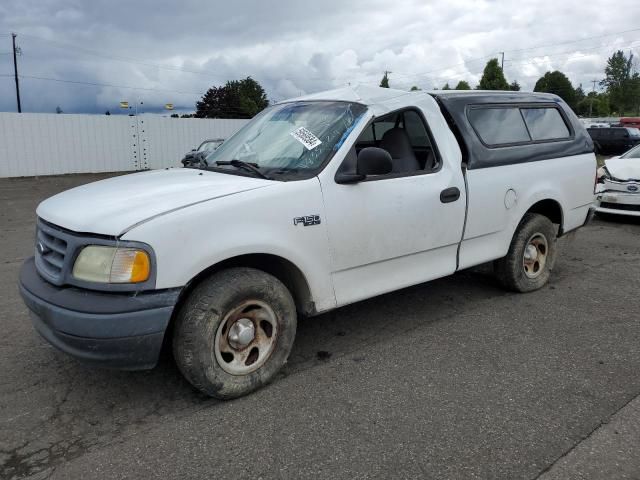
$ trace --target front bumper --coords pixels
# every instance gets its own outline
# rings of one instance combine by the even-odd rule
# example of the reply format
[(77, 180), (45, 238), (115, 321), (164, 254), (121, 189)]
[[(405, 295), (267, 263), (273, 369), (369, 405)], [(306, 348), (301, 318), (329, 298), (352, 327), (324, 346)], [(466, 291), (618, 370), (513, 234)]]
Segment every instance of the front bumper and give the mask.
[(608, 191), (598, 192), (596, 199), (596, 211), (600, 213), (624, 215), (640, 217), (640, 193), (630, 193), (607, 190)]
[(129, 370), (152, 369), (157, 363), (167, 327), (181, 289), (175, 289), (138, 293), (106, 293), (71, 287), (57, 287), (41, 278), (35, 267), (34, 259), (30, 258), (23, 264), (20, 274), (20, 291), (25, 303), (32, 313), (32, 321), (35, 328), (47, 341), (60, 350), (83, 361), (105, 367)]

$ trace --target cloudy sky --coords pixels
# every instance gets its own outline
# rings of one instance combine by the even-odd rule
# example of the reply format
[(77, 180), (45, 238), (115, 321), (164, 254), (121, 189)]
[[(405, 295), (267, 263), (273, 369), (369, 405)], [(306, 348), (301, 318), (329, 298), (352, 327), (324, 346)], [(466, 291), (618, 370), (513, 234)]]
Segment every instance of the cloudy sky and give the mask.
[(326, 0), (313, 2), (305, 0), (235, 0), (231, 1), (211, 0), (0, 0), (0, 111), (16, 111), (10, 32), (16, 32), (21, 54), (18, 58), (23, 112), (54, 112), (58, 104), (64, 112), (118, 113), (118, 101), (143, 102), (142, 111), (157, 111), (167, 102), (189, 111), (208, 86), (223, 84), (227, 80), (252, 76), (264, 86), (270, 99), (279, 100), (350, 83), (378, 84), (384, 71), (389, 69), (392, 88), (408, 89), (414, 84), (426, 90), (463, 79), (475, 87), (487, 60), (505, 51), (505, 75), (510, 82), (516, 80), (526, 89), (532, 89), (536, 79), (548, 70), (559, 69), (567, 74), (576, 87), (581, 82), (586, 91), (592, 87), (591, 79), (602, 79), (606, 58), (617, 49), (635, 52), (640, 60), (640, 0), (589, 2), (574, 0), (535, 0), (530, 2), (473, 0), (426, 1), (412, 0)]

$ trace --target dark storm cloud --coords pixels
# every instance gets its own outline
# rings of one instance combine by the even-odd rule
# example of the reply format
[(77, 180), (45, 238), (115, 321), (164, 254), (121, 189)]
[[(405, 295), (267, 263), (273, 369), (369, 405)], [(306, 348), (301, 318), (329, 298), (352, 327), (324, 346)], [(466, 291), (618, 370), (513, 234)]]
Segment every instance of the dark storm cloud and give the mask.
[[(637, 11), (637, 0), (621, 0), (608, 10), (595, 3), (572, 1), (511, 2), (459, 0), (444, 2), (366, 0), (307, 2), (289, 0), (220, 2), (192, 0), (177, 2), (144, 0), (138, 1), (23, 0), (19, 2), (0, 1), (0, 110), (15, 110), (14, 88), (12, 74), (9, 31), (17, 31), (22, 54), (19, 59), (24, 110), (53, 112), (58, 104), (66, 112), (116, 112), (119, 100), (144, 102), (143, 110), (158, 110), (167, 101), (188, 110), (209, 86), (223, 84), (226, 80), (252, 76), (266, 88), (269, 97), (276, 100), (349, 83), (378, 83), (384, 70), (391, 70), (391, 85), (405, 90), (414, 84), (427, 89), (464, 79), (475, 85), (488, 57), (506, 50), (505, 72), (509, 81), (516, 80), (531, 90), (536, 79), (550, 68), (566, 71), (575, 86), (582, 82), (587, 89), (592, 78), (601, 78), (605, 60), (615, 48), (638, 50), (640, 30), (612, 36), (608, 34), (638, 28), (629, 12)], [(112, 85), (104, 86), (56, 82), (32, 77)], [(565, 42), (593, 36), (602, 36), (577, 43)], [(153, 65), (173, 66), (179, 70), (160, 68)], [(534, 50), (519, 50), (540, 45), (545, 46)]]

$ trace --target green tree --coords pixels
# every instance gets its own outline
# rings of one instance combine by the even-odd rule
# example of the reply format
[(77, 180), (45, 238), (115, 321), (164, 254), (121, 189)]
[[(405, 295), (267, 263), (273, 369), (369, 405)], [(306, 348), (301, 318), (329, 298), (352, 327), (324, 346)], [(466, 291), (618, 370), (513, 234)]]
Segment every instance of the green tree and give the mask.
[(385, 70), (384, 75), (380, 83), (380, 87), (385, 88), (390, 88), (389, 84), (388, 73), (390, 73), (386, 71)]
[(477, 89), (484, 90), (509, 90), (509, 85), (499, 64), (497, 57), (488, 61), (485, 67), (479, 84)]
[(469, 83), (463, 80), (462, 80), (458, 82), (459, 83), (455, 86), (455, 90), (471, 90)]
[(541, 77), (537, 81), (534, 87), (534, 92), (542, 92), (551, 93), (559, 96), (574, 110), (576, 106), (575, 97), (575, 91), (570, 81), (566, 75), (557, 70), (552, 72), (547, 72)]
[(419, 91), (421, 90), (417, 85), (416, 87), (415, 85), (411, 87), (410, 91)]
[(608, 116), (610, 115), (609, 98), (606, 93), (601, 93), (591, 92), (577, 103), (575, 111), (578, 115), (588, 117), (597, 117)]
[(196, 105), (195, 117), (202, 118), (251, 118), (268, 106), (268, 101), (265, 91), (259, 83), (250, 77), (245, 78), (247, 79), (228, 81), (223, 87), (214, 87), (210, 88)]
[(580, 84), (575, 90), (574, 94), (574, 98), (576, 105), (580, 103), (586, 96), (586, 95), (583, 89), (582, 84)]
[(521, 88), (520, 84), (516, 81), (514, 80), (509, 86), (509, 90), (514, 91), (520, 91), (521, 89)]
[(605, 68), (605, 78), (599, 83), (606, 88), (610, 101), (611, 109), (620, 115), (624, 115), (628, 111), (636, 113), (640, 108), (640, 75), (634, 70), (632, 53), (627, 58), (622, 50), (617, 50), (607, 61), (607, 65)]
[(442, 88), (442, 90), (451, 90), (451, 86), (450, 88), (448, 81)]

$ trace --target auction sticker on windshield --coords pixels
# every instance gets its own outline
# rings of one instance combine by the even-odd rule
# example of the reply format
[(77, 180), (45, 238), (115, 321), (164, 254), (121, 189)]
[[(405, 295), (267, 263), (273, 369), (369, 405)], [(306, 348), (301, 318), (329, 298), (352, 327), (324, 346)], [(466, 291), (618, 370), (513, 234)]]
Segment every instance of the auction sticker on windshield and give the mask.
[(289, 134), (295, 138), (304, 145), (307, 150), (312, 150), (323, 142), (318, 138), (311, 132), (304, 127), (300, 127)]

